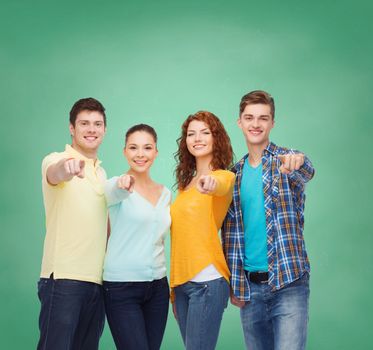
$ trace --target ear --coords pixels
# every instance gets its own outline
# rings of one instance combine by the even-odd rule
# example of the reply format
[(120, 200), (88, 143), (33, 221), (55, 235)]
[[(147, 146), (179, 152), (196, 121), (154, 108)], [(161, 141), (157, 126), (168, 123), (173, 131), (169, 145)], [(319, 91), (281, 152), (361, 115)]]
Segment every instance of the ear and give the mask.
[(241, 117), (240, 116), (237, 120), (237, 124), (240, 129), (242, 129)]
[(72, 137), (74, 136), (75, 129), (73, 125), (70, 123), (69, 126), (69, 130)]

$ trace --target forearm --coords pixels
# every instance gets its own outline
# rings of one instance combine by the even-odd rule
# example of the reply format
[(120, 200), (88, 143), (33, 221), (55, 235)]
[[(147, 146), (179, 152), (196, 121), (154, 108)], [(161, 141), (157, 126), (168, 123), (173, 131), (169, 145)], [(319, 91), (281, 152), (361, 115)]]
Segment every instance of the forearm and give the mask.
[(114, 177), (108, 180), (107, 180), (104, 187), (106, 200), (108, 206), (114, 205), (120, 202), (125, 199), (129, 196), (129, 192), (126, 190), (120, 189), (117, 184), (119, 177)]
[(304, 184), (311, 180), (314, 176), (315, 170), (310, 160), (305, 155), (303, 164), (299, 169), (299, 170), (294, 171), (288, 175), (289, 179), (292, 181), (301, 182)]
[(46, 178), (49, 184), (54, 185), (54, 186), (59, 184), (63, 182), (71, 180), (72, 177), (71, 174), (67, 174), (64, 170), (64, 165), (66, 161), (66, 159), (62, 159), (56, 163), (49, 166), (46, 173)]
[(224, 173), (226, 174), (215, 174), (211, 175), (216, 179), (216, 187), (212, 194), (216, 196), (224, 196), (232, 192), (235, 178), (234, 174), (229, 172)]

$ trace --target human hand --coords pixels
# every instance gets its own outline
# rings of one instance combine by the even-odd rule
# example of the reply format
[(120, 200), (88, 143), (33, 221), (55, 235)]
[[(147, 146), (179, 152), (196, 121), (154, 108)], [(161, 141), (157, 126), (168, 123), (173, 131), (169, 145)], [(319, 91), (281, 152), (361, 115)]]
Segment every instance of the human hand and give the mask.
[(172, 309), (176, 322), (177, 320), (177, 314), (175, 300), (174, 300), (172, 304)]
[(244, 307), (245, 305), (245, 301), (243, 301), (239, 300), (236, 296), (235, 297), (233, 293), (231, 290), (230, 296), (230, 300), (232, 305), (234, 305), (240, 308)]
[(131, 175), (127, 174), (123, 174), (117, 181), (117, 184), (118, 188), (125, 190), (131, 193), (133, 192), (133, 190), (135, 182), (135, 178)]
[(288, 174), (294, 171), (299, 169), (304, 163), (304, 154), (300, 153), (296, 153), (298, 154), (291, 154), (279, 155), (278, 157), (282, 164), (281, 165), (279, 169), (283, 174)]
[(196, 186), (197, 190), (201, 193), (204, 194), (209, 194), (215, 191), (217, 185), (217, 181), (216, 180), (213, 176), (209, 175), (202, 175), (198, 180)]
[(65, 181), (69, 181), (70, 180), (75, 176), (79, 177), (80, 178), (84, 178), (85, 176), (85, 172), (84, 170), (85, 166), (85, 162), (86, 161), (78, 159), (71, 158), (67, 159), (64, 159), (62, 163), (62, 177)]

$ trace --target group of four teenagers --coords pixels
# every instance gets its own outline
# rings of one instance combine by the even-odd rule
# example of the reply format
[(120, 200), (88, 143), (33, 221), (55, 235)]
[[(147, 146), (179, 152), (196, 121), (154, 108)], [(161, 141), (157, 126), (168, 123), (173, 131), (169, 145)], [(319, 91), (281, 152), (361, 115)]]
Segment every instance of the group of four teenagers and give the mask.
[[(307, 335), (309, 287), (309, 265), (303, 237), (304, 186), (314, 173), (311, 162), (303, 153), (277, 146), (268, 139), (274, 124), (274, 100), (267, 92), (257, 90), (244, 95), (241, 100), (238, 121), (249, 151), (234, 167), (232, 148), (228, 134), (217, 116), (207, 111), (200, 111), (189, 116), (182, 125), (176, 154), (177, 164), (175, 172), (178, 194), (172, 203), (171, 190), (151, 179), (150, 169), (157, 156), (157, 134), (151, 126), (139, 123), (127, 130), (123, 152), (129, 167), (127, 173), (107, 180), (96, 154), (106, 131), (105, 109), (99, 101), (89, 98), (77, 101), (70, 112), (70, 130), (73, 145), (66, 145), (65, 152), (51, 153), (43, 159), (42, 180), (46, 220), (46, 231), (41, 275), (38, 284), (38, 294), (41, 304), (39, 320), (40, 335), (38, 349), (97, 349), (104, 325), (105, 313), (117, 349), (160, 349), (166, 325), (170, 295), (174, 313), (186, 350), (215, 350), (223, 314), (230, 296), (232, 304), (239, 306), (245, 342), (248, 349), (304, 349)], [(171, 236), (170, 287), (166, 276), (165, 238), (170, 228)], [(108, 207), (110, 221), (106, 220)]]

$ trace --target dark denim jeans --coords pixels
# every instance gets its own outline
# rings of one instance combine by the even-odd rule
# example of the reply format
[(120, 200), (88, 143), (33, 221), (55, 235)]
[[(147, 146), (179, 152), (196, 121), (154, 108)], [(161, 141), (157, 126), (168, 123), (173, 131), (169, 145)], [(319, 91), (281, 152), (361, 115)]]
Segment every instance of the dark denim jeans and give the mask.
[(169, 306), (169, 288), (167, 278), (165, 277), (161, 279), (148, 282), (108, 282), (104, 281), (104, 293), (105, 307), (107, 318), (114, 341), (118, 350), (157, 350), (160, 348), (166, 325)]
[(251, 295), (251, 301), (241, 308), (241, 318), (247, 350), (304, 350), (306, 345), (308, 318), (309, 286), (309, 276), (307, 272), (300, 279), (273, 293), (267, 283), (263, 284), (250, 283)]
[(229, 298), (229, 284), (223, 277), (214, 280), (202, 282), (188, 282), (179, 286), (174, 289), (175, 293), (175, 303), (177, 319), (184, 343), (187, 350), (211, 350), (215, 349), (218, 337), (223, 314)]
[(38, 283), (38, 294), (41, 304), (41, 309), (39, 319), (40, 338), (37, 348), (39, 350), (93, 350), (98, 349), (99, 340), (104, 327), (105, 318), (103, 300), (102, 286), (97, 284), (88, 282), (64, 279), (55, 280), (52, 278), (41, 278)]

